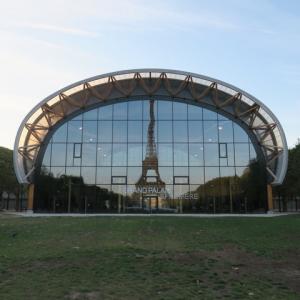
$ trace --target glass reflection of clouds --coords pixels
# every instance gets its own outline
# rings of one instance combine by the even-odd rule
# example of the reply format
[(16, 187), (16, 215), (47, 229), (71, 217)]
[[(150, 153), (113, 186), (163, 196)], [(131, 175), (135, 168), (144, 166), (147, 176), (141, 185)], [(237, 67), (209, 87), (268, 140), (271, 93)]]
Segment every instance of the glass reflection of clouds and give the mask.
[[(42, 165), (51, 172), (54, 177), (61, 178), (65, 175), (76, 178), (86, 186), (94, 187), (98, 192), (89, 193), (89, 189), (79, 189), (84, 198), (94, 197), (101, 202), (100, 209), (125, 211), (127, 207), (147, 207), (156, 206), (177, 211), (203, 210), (223, 211), (241, 208), (234, 202), (244, 197), (247, 174), (256, 168), (249, 164), (255, 164), (257, 156), (255, 150), (246, 133), (241, 127), (225, 117), (217, 113), (201, 107), (184, 103), (161, 100), (155, 100), (153, 104), (153, 129), (153, 138), (156, 157), (152, 157), (154, 165), (157, 158), (159, 175), (163, 184), (156, 189), (152, 187), (152, 194), (140, 196), (141, 188), (136, 186), (143, 173), (143, 162), (146, 156), (147, 144), (149, 143), (150, 101), (146, 100), (131, 101), (103, 106), (84, 113), (68, 121), (55, 132), (45, 152)], [(155, 173), (149, 171), (147, 176), (151, 176), (144, 182), (149, 182), (153, 185), (157, 180)], [(74, 144), (81, 145), (81, 155), (74, 157)], [(112, 177), (123, 179), (119, 182), (112, 184)]]

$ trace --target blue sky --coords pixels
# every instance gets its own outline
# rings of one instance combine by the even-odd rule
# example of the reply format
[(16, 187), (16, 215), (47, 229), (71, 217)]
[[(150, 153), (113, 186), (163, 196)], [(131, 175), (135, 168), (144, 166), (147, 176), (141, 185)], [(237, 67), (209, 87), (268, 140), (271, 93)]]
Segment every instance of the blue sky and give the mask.
[(102, 73), (125, 69), (151, 67), (175, 69), (203, 74), (233, 84), (255, 96), (267, 105), (279, 119), (286, 133), (288, 145), (293, 147), (300, 135), (300, 0), (266, 0), (188, 1), (162, 0), (158, 1), (126, 0), (105, 1), (87, 0), (1, 1), (0, 22), (0, 99), (1, 103), (0, 118), (0, 145), (12, 148), (18, 127), (26, 113), (36, 104), (51, 93), (73, 82)]

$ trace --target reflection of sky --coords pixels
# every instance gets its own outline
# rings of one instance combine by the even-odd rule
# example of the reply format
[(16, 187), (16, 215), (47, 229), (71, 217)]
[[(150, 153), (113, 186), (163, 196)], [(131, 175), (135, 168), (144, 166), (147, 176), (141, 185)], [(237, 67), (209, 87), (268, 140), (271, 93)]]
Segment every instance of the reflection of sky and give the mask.
[[(128, 184), (135, 184), (142, 173), (142, 162), (146, 155), (147, 137), (149, 121), (144, 119), (149, 113), (149, 101), (131, 101), (125, 104), (118, 104), (106, 106), (86, 112), (82, 118), (78, 116), (57, 130), (53, 137), (52, 149), (50, 144), (47, 148), (44, 158), (44, 165), (51, 166), (56, 174), (63, 174), (65, 171), (63, 165), (67, 165), (67, 172), (72, 172), (70, 168), (78, 166), (75, 172), (86, 178), (85, 182), (97, 182), (97, 184), (110, 184), (110, 176), (127, 176)], [(189, 184), (198, 185), (217, 177), (221, 174), (231, 174), (235, 172), (235, 164), (238, 175), (242, 173), (249, 161), (249, 157), (256, 158), (254, 147), (248, 143), (248, 138), (243, 129), (215, 113), (198, 107), (181, 103), (162, 101), (154, 101), (155, 115), (155, 125), (154, 132), (159, 165), (160, 176), (166, 184), (172, 184), (175, 176), (189, 176)], [(227, 144), (227, 157), (219, 158), (219, 142)], [(81, 157), (74, 159), (74, 143), (82, 144), (82, 150)], [(106, 167), (101, 172), (99, 167), (96, 173), (96, 166)], [(112, 171), (110, 166), (115, 166)], [(105, 114), (109, 114), (109, 120)], [(117, 119), (112, 121), (113, 116)], [(183, 116), (188, 119), (183, 120)]]

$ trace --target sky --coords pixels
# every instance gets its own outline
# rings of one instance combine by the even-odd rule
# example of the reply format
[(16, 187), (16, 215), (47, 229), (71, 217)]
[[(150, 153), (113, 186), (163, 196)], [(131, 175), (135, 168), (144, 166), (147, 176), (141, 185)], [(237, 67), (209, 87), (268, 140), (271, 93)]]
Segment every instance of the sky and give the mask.
[(127, 69), (142, 68), (166, 68), (198, 73), (230, 83), (250, 93), (268, 106), (280, 121), (286, 134), (289, 147), (295, 145), (300, 135), (300, 1), (296, 0), (209, 0), (205, 1), (199, 0), (116, 0), (112, 1), (96, 0), (9, 0), (0, 0), (0, 145), (12, 149), (18, 128), (26, 114), (39, 102), (52, 93), (76, 81), (103, 73)]

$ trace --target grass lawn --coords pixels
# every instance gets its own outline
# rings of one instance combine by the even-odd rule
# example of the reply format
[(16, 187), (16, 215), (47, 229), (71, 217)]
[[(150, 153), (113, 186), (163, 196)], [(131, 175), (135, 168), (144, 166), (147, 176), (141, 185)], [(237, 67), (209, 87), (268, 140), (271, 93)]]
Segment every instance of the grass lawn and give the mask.
[(34, 218), (9, 217), (0, 215), (0, 299), (131, 299), (277, 299), (300, 299), (300, 216), (285, 216), (273, 218), (189, 218), (167, 217), (102, 217), (80, 218), (64, 217)]

